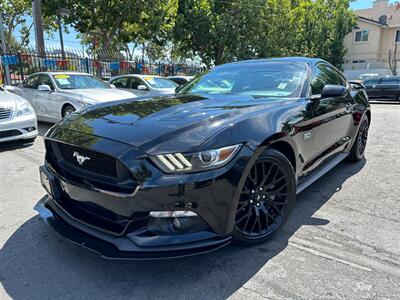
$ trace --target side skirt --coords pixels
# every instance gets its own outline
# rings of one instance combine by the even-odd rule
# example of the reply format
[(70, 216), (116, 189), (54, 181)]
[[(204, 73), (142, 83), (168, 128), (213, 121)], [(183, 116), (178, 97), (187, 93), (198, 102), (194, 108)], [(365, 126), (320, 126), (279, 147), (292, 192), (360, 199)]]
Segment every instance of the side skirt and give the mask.
[(337, 165), (346, 158), (349, 154), (350, 153), (341, 153), (339, 154), (338, 154), (326, 164), (311, 174), (297, 185), (296, 195), (297, 194), (298, 194), (324, 175)]

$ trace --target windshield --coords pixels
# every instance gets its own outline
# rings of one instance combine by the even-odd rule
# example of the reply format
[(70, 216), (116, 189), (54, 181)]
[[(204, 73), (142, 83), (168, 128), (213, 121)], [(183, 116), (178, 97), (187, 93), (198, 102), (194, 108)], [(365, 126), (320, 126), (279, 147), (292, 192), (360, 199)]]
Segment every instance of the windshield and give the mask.
[(307, 74), (307, 65), (303, 63), (299, 63), (270, 61), (271, 62), (246, 63), (232, 64), (216, 68), (196, 78), (184, 87), (179, 93), (217, 94), (238, 94), (247, 95), (259, 98), (262, 97), (299, 97)]
[(95, 77), (89, 75), (71, 74), (58, 74), (56, 75), (52, 75), (59, 89), (94, 89), (99, 88), (103, 89), (106, 88), (110, 88), (110, 86), (99, 79)]
[(177, 87), (178, 85), (174, 82), (170, 80), (165, 78), (155, 77), (146, 77), (142, 78), (153, 88), (158, 89), (173, 89)]

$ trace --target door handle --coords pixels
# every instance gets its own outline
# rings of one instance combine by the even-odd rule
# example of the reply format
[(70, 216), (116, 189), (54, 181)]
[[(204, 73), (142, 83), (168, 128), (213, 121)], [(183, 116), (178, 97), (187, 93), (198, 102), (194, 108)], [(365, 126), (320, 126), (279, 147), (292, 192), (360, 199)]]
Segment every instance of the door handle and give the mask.
[(346, 106), (346, 112), (350, 112), (352, 108), (352, 103), (347, 103)]

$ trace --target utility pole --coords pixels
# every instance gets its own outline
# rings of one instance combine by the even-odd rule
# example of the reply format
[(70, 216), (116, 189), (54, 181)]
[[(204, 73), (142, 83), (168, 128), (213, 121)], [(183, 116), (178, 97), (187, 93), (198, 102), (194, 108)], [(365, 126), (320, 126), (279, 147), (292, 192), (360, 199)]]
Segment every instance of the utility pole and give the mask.
[(32, 0), (32, 11), (34, 27), (35, 36), (36, 44), (36, 49), (38, 56), (45, 57), (45, 47), (44, 43), (43, 26), (43, 22), (41, 8), (41, 0)]
[(56, 10), (57, 17), (57, 21), (59, 26), (59, 30), (60, 42), (61, 47), (62, 59), (65, 60), (66, 56), (65, 58), (64, 42), (63, 38), (62, 17), (69, 16), (69, 10), (65, 8), (60, 8)]
[[(3, 24), (3, 19), (2, 12), (0, 12), (0, 34), (2, 49), (2, 53), (3, 55), (7, 53), (5, 37), (5, 30)], [(11, 79), (8, 62), (5, 59), (4, 61), (4, 65), (6, 78), (6, 83), (7, 85), (11, 85), (12, 84)], [(0, 63), (1, 65), (1, 60)], [(0, 75), (1, 77), (1, 73)]]

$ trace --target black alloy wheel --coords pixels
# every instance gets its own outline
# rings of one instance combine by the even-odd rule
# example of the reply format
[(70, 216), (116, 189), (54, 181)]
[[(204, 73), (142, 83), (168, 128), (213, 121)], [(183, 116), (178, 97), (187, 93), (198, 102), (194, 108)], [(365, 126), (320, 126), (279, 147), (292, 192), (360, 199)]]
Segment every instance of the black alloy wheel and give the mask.
[(350, 159), (354, 161), (358, 161), (363, 159), (364, 157), (366, 147), (368, 138), (369, 124), (369, 123), (368, 119), (366, 115), (364, 115), (360, 123), (358, 132), (357, 136), (350, 153)]
[(294, 171), (289, 161), (283, 154), (276, 150), (272, 149), (267, 149), (255, 162), (251, 168), (244, 183), (239, 199), (235, 217), (235, 223), (233, 233), (234, 240), (243, 244), (251, 244), (265, 241), (280, 230), (285, 223), (290, 213), (294, 203), (296, 195), (296, 188)]

